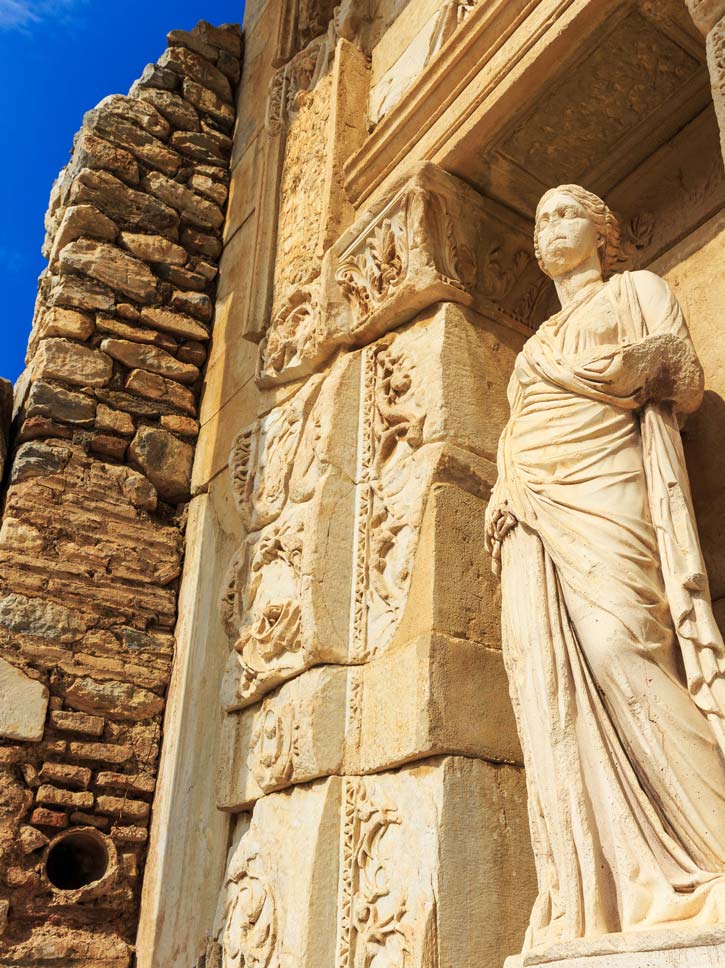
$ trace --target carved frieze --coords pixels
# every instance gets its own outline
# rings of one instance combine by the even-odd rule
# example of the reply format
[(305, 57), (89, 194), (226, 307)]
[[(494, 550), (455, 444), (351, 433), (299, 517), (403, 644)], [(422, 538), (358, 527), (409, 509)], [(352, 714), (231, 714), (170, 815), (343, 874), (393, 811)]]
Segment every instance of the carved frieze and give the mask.
[[(245, 430), (235, 440), (229, 461), (233, 492), (245, 527), (250, 531), (230, 564), (221, 603), (223, 619), (232, 646), (223, 687), (223, 704), (228, 713), (239, 709), (303, 670), (323, 661), (346, 661), (348, 645), (349, 585), (352, 557), (359, 359), (349, 356), (340, 360), (327, 376), (312, 378), (296, 395)], [(336, 582), (323, 580), (329, 569), (336, 570)]]

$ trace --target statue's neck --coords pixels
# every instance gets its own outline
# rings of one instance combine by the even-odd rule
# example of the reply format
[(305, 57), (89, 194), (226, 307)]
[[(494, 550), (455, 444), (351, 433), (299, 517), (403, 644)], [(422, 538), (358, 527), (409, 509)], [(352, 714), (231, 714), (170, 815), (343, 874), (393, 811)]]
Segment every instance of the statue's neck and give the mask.
[(602, 274), (598, 256), (592, 258), (569, 272), (554, 279), (557, 292), (563, 310), (579, 300), (586, 294), (601, 286), (603, 282)]

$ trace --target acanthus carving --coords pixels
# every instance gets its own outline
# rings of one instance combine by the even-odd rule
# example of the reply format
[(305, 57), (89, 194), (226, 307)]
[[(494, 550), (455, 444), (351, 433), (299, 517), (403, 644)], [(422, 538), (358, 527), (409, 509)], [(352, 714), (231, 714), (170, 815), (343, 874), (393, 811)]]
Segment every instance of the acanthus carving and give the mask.
[[(374, 781), (348, 778), (345, 786), (343, 847), (340, 904), (341, 923), (338, 944), (336, 968), (412, 968), (416, 961), (416, 942), (414, 926), (408, 919), (408, 901), (405, 883), (401, 884), (390, 867), (390, 851), (386, 849), (386, 838), (392, 828), (400, 827), (403, 821), (397, 806), (374, 787)], [(428, 939), (423, 939), (424, 948)]]
[(227, 876), (221, 938), (222, 968), (282, 968), (278, 952), (278, 933), (277, 912), (271, 879), (264, 867), (259, 846), (247, 835), (242, 840), (231, 861)]
[(277, 379), (283, 374), (289, 379), (308, 372), (319, 356), (325, 336), (322, 325), (321, 312), (315, 293), (310, 287), (293, 291), (286, 299), (270, 325), (260, 347), (259, 382), (263, 384)]
[(407, 213), (405, 205), (401, 210), (375, 227), (372, 234), (366, 241), (362, 251), (349, 257), (340, 265), (337, 275), (338, 282), (343, 292), (356, 307), (360, 316), (366, 316), (390, 294), (404, 276), (408, 248), (407, 239)]
[(302, 650), (301, 631), (301, 563), (304, 523), (301, 514), (289, 514), (264, 530), (258, 539), (249, 542), (243, 552), (233, 559), (223, 601), (223, 613), (228, 634), (234, 641), (234, 657), (227, 672), (226, 709), (237, 708), (254, 693), (258, 679), (272, 668), (282, 677), (295, 668), (295, 656)]
[(298, 730), (293, 706), (289, 701), (280, 706), (277, 702), (268, 699), (264, 701), (251, 739), (247, 764), (259, 786), (265, 793), (285, 785), (293, 777), (295, 758), (298, 753)]
[(398, 291), (409, 274), (415, 257), (416, 264), (433, 272), (440, 282), (461, 289), (471, 288), (475, 283), (476, 263), (472, 247), (460, 237), (445, 196), (414, 184), (397, 199), (392, 213), (386, 212), (368, 231), (363, 239), (341, 258), (336, 274), (336, 280), (344, 296), (351, 305), (358, 320), (362, 320), (374, 313)]

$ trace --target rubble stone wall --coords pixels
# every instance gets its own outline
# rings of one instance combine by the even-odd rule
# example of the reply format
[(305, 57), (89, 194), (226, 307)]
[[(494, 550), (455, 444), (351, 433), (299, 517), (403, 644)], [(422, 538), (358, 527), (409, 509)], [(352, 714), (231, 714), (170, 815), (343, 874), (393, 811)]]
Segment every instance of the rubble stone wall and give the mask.
[[(68, 163), (53, 187), (46, 225), (47, 268), (41, 277), (25, 372), (16, 389), (16, 417), (10, 437), (0, 540), (0, 965), (130, 965), (162, 733), (162, 719), (173, 656), (179, 579), (203, 375), (211, 329), (228, 189), (235, 88), (240, 77), (241, 33), (237, 26), (214, 27), (202, 21), (192, 32), (171, 31), (166, 51), (123, 96), (112, 94), (86, 115)], [(0, 469), (4, 463), (11, 398), (4, 385), (0, 394)]]

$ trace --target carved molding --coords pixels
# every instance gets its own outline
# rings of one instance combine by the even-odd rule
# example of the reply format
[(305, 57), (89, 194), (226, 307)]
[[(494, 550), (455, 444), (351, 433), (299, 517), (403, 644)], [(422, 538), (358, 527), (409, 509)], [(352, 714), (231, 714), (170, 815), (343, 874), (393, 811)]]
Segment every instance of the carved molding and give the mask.
[(314, 39), (289, 62), (277, 70), (270, 83), (265, 113), (265, 127), (270, 134), (277, 134), (284, 130), (296, 114), (302, 101), (307, 93), (315, 88), (321, 77), (329, 70), (331, 58), (334, 53), (334, 44), (331, 50), (329, 40), (326, 34)]

